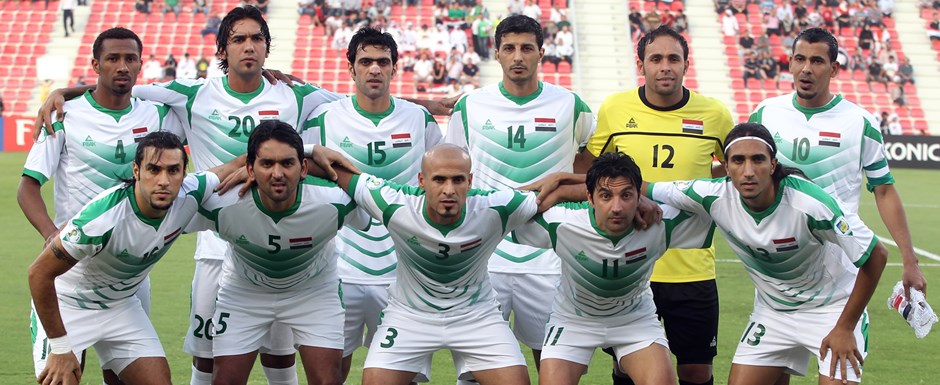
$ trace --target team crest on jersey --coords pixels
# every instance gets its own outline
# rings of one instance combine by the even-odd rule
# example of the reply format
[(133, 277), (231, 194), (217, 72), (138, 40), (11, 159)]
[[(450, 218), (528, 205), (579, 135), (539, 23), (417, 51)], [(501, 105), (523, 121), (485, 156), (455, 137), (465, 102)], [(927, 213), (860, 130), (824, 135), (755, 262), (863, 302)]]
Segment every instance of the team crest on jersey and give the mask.
[(279, 112), (276, 110), (262, 110), (258, 112), (259, 118), (259, 120), (263, 121), (268, 120), (278, 120), (279, 118)]
[(704, 129), (704, 122), (700, 120), (683, 119), (682, 124), (682, 132), (685, 133), (698, 134), (702, 134)]
[(633, 129), (638, 128), (638, 124), (637, 123), (633, 117), (631, 117), (627, 123), (625, 127)]
[(556, 119), (552, 118), (534, 118), (534, 126), (536, 132), (554, 132), (557, 130)]
[(370, 190), (376, 190), (380, 188), (384, 185), (384, 179), (375, 177), (371, 177), (366, 183), (366, 187)]
[(137, 143), (143, 139), (148, 133), (148, 129), (145, 127), (138, 127), (140, 128), (136, 128), (132, 129), (133, 139), (134, 137), (134, 142)]
[(410, 133), (400, 133), (391, 135), (391, 140), (393, 148), (399, 148), (412, 147), (412, 142)]
[(834, 230), (840, 234), (844, 236), (848, 236), (852, 235), (851, 228), (844, 216), (843, 218), (841, 215), (834, 223)]
[(70, 226), (65, 233), (66, 234), (65, 239), (70, 242), (74, 243), (78, 242), (81, 237), (81, 231), (78, 227), (74, 225), (70, 225)]
[(674, 182), (676, 187), (677, 188), (681, 191), (685, 191), (689, 189), (692, 185), (692, 181), (688, 180), (684, 180), (682, 181), (676, 181)]

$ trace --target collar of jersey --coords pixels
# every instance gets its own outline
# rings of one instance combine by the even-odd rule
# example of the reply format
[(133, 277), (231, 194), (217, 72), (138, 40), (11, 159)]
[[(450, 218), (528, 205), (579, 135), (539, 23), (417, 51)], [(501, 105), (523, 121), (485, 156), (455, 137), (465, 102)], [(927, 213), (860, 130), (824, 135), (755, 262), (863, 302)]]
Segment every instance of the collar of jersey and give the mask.
[(663, 107), (654, 105), (646, 98), (645, 91), (645, 85), (638, 87), (638, 95), (642, 103), (647, 107), (654, 110), (659, 111), (674, 111), (680, 109), (685, 106), (689, 102), (691, 95), (691, 91), (683, 86), (682, 88), (683, 96), (681, 100), (674, 105), (668, 106)]
[(239, 100), (245, 104), (247, 104), (255, 97), (260, 94), (264, 87), (265, 80), (263, 78), (259, 86), (256, 90), (246, 93), (241, 93), (234, 90), (229, 86), (229, 82), (227, 77), (222, 77), (222, 81), (224, 90), (231, 96)]
[(262, 202), (259, 195), (257, 186), (252, 187), (251, 189), (253, 200), (259, 210), (267, 216), (271, 218), (275, 224), (279, 222), (282, 219), (293, 214), (300, 206), (302, 198), (302, 187), (298, 184), (295, 202), (290, 208), (282, 212), (274, 212), (267, 209)]
[(137, 203), (134, 185), (131, 183), (127, 189), (128, 198), (132, 209), (134, 213), (138, 218), (142, 222), (152, 227), (157, 231), (166, 215), (159, 218), (150, 218), (142, 214)]
[(794, 108), (804, 114), (808, 121), (813, 115), (824, 112), (828, 111), (834, 107), (843, 100), (842, 96), (839, 94), (834, 96), (831, 101), (824, 105), (820, 107), (812, 108), (803, 106), (798, 103), (797, 98), (797, 93), (795, 92), (793, 93), (792, 102)]
[(595, 217), (595, 211), (594, 207), (589, 207), (589, 211), (590, 221), (592, 226), (598, 234), (608, 239), (612, 242), (615, 247), (621, 240), (632, 233), (634, 229), (632, 225), (623, 235), (617, 236), (612, 236), (608, 234), (597, 225)]
[[(784, 189), (785, 188), (782, 183), (778, 183), (777, 188), (776, 195), (773, 203), (767, 208), (759, 212), (756, 212), (750, 209), (745, 203), (742, 197), (738, 193), (738, 197), (741, 202), (743, 208), (755, 221), (759, 225), (761, 221), (773, 213), (781, 202)], [(730, 184), (730, 177), (728, 181)]]
[(386, 110), (382, 112), (378, 113), (372, 113), (368, 112), (361, 108), (358, 103), (356, 95), (352, 95), (351, 100), (355, 110), (362, 116), (370, 120), (377, 126), (381, 120), (390, 115), (393, 111), (395, 107), (394, 98), (390, 98), (390, 107)]
[(102, 106), (93, 98), (91, 94), (91, 90), (87, 90), (84, 96), (87, 101), (94, 109), (107, 115), (112, 117), (116, 121), (114, 122), (119, 122), (122, 117), (130, 113), (133, 105), (129, 104), (126, 108), (119, 110), (115, 110), (107, 108)]
[(498, 83), (498, 87), (501, 94), (508, 99), (520, 106), (525, 104), (537, 98), (541, 93), (543, 89), (543, 82), (539, 81), (537, 90), (533, 93), (529, 95), (525, 96), (516, 96), (509, 93), (504, 87), (502, 81)]
[(425, 204), (422, 205), (422, 213), (425, 220), (429, 225), (441, 232), (442, 235), (446, 236), (451, 231), (462, 225), (466, 215), (466, 205), (461, 210), (460, 217), (457, 221), (452, 224), (448, 225), (443, 225), (433, 222), (430, 218), (427, 213), (427, 206), (426, 201), (427, 197), (425, 197)]

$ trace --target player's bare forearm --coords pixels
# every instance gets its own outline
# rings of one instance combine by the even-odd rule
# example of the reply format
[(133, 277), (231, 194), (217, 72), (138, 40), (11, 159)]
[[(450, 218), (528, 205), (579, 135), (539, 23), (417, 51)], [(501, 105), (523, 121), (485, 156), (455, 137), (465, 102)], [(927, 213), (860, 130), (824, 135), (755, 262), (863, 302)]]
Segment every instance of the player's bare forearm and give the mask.
[(243, 154), (224, 164), (210, 168), (206, 172), (212, 172), (217, 176), (221, 183), (215, 188), (221, 195), (227, 191), (232, 187), (238, 184), (245, 182), (247, 173), (242, 174), (237, 172), (244, 169), (245, 169), (247, 154)]
[(588, 150), (584, 149), (578, 153), (575, 157), (573, 164), (573, 172), (577, 174), (586, 174), (591, 165), (596, 157)]
[(55, 278), (69, 270), (77, 261), (64, 250), (59, 239), (54, 239), (42, 252), (28, 269), (28, 278), (30, 290), (36, 312), (49, 338), (54, 338), (64, 336), (66, 332), (59, 310), (55, 286)]
[(425, 108), (433, 115), (446, 116), (451, 114), (454, 106), (459, 99), (461, 95), (445, 98), (438, 100), (434, 100), (411, 98), (404, 98), (405, 100), (419, 105)]
[(547, 210), (556, 204), (563, 202), (578, 202), (587, 200), (587, 192), (586, 187), (582, 184), (569, 184), (565, 185), (561, 185), (548, 194), (539, 193), (538, 201), (539, 205), (538, 213), (541, 213)]
[(723, 177), (727, 175), (727, 171), (723, 163), (713, 163), (711, 170), (711, 172), (712, 178), (716, 178)]
[(875, 290), (886, 265), (888, 252), (886, 247), (880, 241), (873, 249), (868, 259), (859, 269), (855, 284), (844, 309), (835, 327), (849, 330), (853, 330), (866, 306), (869, 302)]
[(28, 176), (22, 176), (17, 192), (17, 200), (19, 205), (27, 219), (45, 240), (59, 231), (48, 214), (46, 206), (41, 194), (41, 186), (37, 180)]
[(926, 293), (927, 283), (920, 269), (918, 259), (914, 250), (904, 208), (899, 195), (894, 185), (878, 185), (874, 191), (876, 204), (880, 215), (891, 236), (899, 249), (902, 258), (904, 270), (902, 280), (905, 287), (905, 294), (909, 296), (908, 288), (913, 287)]
[(358, 167), (349, 160), (346, 156), (339, 152), (321, 145), (313, 145), (308, 153), (312, 163), (319, 167), (323, 172), (323, 178), (335, 181), (337, 175), (334, 166), (343, 168), (355, 174), (361, 173)]

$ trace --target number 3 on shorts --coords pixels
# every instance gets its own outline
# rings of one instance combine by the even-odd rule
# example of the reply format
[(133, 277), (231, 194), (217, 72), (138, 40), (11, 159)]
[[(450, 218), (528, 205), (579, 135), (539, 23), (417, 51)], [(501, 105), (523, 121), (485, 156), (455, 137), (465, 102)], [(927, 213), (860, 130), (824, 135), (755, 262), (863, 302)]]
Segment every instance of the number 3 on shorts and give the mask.
[(397, 329), (393, 328), (388, 328), (388, 334), (385, 338), (385, 342), (381, 343), (379, 347), (385, 348), (389, 348), (393, 346), (395, 341), (394, 340), (398, 335)]
[[(746, 341), (748, 345), (752, 346), (756, 346), (760, 343), (761, 339), (766, 333), (766, 328), (762, 324), (751, 322), (749, 326), (742, 337), (740, 341), (742, 343)], [(753, 339), (749, 339), (748, 337), (750, 334), (752, 329), (754, 328)], [(758, 328), (754, 329), (755, 325)]]

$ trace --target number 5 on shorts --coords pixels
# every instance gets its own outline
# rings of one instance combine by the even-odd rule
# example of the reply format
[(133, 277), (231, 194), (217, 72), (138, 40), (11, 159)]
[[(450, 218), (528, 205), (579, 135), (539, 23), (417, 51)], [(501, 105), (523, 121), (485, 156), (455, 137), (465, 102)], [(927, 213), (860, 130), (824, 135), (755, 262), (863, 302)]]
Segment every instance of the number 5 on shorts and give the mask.
[(388, 334), (385, 338), (385, 342), (381, 343), (379, 347), (385, 348), (389, 348), (393, 346), (395, 341), (394, 340), (398, 335), (397, 329), (393, 328), (388, 328)]

